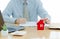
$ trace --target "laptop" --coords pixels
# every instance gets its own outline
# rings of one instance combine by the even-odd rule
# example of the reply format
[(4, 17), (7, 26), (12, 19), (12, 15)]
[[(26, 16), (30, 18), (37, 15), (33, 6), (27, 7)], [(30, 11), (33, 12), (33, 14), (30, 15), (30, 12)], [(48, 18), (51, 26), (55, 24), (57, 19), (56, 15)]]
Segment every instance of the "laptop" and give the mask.
[(49, 27), (47, 28), (51, 29), (60, 30), (60, 23), (53, 23), (49, 24)]
[[(8, 31), (8, 32), (12, 32), (20, 30), (24, 30), (25, 29), (24, 26), (17, 26), (9, 24), (6, 24)], [(1, 11), (0, 12), (0, 32), (2, 29), (2, 27), (4, 23), (4, 21)]]

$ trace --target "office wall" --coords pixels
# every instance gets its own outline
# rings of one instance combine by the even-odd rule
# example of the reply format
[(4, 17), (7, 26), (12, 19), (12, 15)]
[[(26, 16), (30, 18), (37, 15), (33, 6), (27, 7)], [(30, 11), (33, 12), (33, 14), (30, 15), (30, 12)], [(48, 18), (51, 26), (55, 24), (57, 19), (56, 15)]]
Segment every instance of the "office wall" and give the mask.
[(51, 21), (55, 23), (60, 23), (60, 0), (41, 0), (43, 4), (43, 7), (47, 10), (51, 17)]
[(9, 2), (11, 0), (0, 0), (0, 9), (3, 13), (3, 11)]
[[(54, 23), (60, 23), (60, 0), (41, 0), (43, 4), (44, 9), (49, 13), (51, 17), (51, 21)], [(10, 0), (0, 0), (0, 9), (3, 13), (3, 11), (7, 5)], [(38, 19), (40, 19), (39, 16)]]

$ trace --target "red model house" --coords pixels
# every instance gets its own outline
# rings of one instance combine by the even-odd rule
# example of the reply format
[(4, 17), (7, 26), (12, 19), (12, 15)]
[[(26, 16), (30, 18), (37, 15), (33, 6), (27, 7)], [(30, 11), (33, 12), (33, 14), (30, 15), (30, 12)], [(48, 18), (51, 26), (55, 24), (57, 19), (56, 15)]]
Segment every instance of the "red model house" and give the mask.
[(44, 30), (44, 20), (41, 20), (37, 22), (37, 29), (40, 30)]

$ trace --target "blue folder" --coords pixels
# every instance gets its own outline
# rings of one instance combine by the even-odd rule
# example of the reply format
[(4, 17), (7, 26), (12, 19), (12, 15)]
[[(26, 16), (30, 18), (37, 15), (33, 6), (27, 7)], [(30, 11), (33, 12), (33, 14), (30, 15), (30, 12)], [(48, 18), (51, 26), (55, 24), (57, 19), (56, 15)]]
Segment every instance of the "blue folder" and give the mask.
[(10, 25), (6, 25), (8, 30), (8, 32), (12, 32), (22, 30), (26, 29), (25, 28), (24, 26), (20, 26)]

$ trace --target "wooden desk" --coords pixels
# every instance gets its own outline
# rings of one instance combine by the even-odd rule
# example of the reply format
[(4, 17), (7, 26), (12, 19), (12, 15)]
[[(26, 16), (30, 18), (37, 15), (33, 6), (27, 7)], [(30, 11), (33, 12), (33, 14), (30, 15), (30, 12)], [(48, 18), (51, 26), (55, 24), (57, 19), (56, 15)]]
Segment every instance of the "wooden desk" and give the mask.
[[(60, 30), (50, 30), (46, 27), (45, 26), (45, 30), (37, 30), (37, 28), (35, 27), (25, 27), (25, 30), (23, 31), (27, 31), (26, 35), (22, 36), (12, 36), (10, 35), (6, 37), (2, 37), (0, 32), (0, 39), (36, 39), (34, 38), (39, 39), (48, 39), (52, 36), (51, 33), (52, 32), (53, 32), (52, 35), (54, 32), (60, 32)], [(52, 39), (55, 39), (54, 36), (50, 39)], [(57, 33), (57, 34), (58, 34), (59, 33)], [(57, 38), (58, 38), (58, 37), (57, 36)]]

